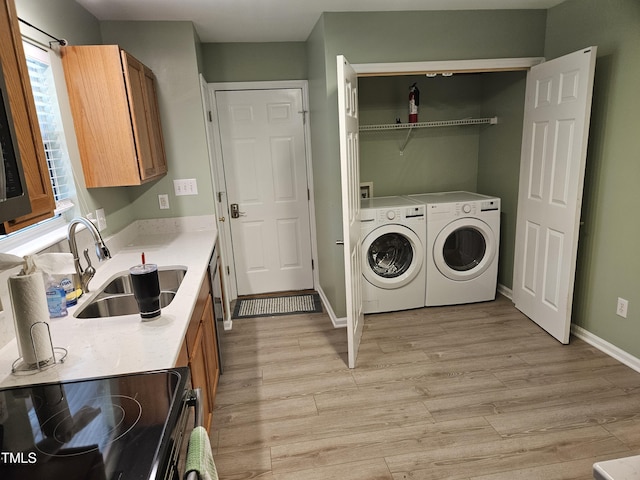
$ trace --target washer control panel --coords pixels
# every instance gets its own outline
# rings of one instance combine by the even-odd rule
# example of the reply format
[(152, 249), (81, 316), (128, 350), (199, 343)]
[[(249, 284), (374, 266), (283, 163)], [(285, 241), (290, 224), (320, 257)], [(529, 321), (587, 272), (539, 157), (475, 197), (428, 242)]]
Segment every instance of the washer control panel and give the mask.
[(378, 210), (378, 221), (383, 223), (386, 221), (398, 221), (413, 218), (425, 217), (425, 205), (418, 205), (414, 206), (390, 209), (384, 209)]
[(390, 223), (397, 223), (406, 220), (424, 220), (425, 216), (425, 205), (414, 205), (416, 206), (411, 206), (396, 208), (368, 209), (363, 209), (361, 212), (361, 223), (370, 223), (374, 222), (378, 225)]

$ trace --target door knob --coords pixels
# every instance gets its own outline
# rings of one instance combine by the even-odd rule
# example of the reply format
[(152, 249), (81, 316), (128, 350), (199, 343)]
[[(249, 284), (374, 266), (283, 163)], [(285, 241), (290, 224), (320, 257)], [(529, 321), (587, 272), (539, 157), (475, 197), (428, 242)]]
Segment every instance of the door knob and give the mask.
[(238, 218), (241, 216), (245, 216), (246, 212), (239, 211), (239, 205), (236, 203), (234, 203), (230, 205), (231, 211), (231, 218)]

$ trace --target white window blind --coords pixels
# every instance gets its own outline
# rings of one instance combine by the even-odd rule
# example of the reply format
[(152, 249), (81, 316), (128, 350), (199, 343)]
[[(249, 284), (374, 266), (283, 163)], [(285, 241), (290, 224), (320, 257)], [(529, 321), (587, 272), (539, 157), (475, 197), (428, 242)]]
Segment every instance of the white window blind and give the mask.
[(69, 204), (69, 200), (75, 196), (75, 184), (65, 141), (53, 76), (51, 69), (48, 52), (27, 42), (24, 42), (25, 55), (41, 132), (43, 140), (50, 178), (58, 213), (62, 204)]

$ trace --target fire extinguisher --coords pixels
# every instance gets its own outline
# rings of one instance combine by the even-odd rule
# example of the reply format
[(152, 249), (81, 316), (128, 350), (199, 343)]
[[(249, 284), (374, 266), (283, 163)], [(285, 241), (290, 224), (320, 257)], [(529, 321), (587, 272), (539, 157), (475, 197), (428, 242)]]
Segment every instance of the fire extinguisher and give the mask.
[(418, 116), (419, 96), (420, 92), (415, 83), (410, 87), (409, 98), (409, 123), (418, 123)]

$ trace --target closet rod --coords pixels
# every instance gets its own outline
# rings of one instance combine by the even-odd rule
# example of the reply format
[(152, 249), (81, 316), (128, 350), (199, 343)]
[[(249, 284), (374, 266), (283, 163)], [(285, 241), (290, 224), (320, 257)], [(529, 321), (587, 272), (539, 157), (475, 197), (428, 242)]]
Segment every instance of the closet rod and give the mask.
[[(22, 23), (53, 39), (53, 40), (61, 46), (65, 46), (67, 43), (67, 41), (63, 39), (60, 39), (39, 28), (19, 17), (18, 16), (18, 20)], [(49, 42), (50, 46), (54, 42)]]

